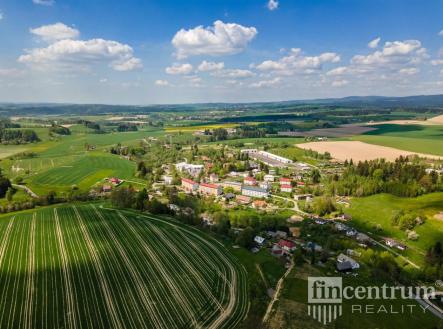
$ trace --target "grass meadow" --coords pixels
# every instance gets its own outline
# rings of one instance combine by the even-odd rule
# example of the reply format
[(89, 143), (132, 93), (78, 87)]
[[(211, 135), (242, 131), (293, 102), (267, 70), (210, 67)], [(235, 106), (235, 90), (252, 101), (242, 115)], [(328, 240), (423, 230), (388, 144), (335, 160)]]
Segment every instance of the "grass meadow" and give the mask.
[[(407, 250), (401, 253), (409, 258), (413, 261), (419, 264), (423, 264), (424, 256), (427, 249), (437, 241), (443, 241), (443, 221), (432, 218), (435, 214), (443, 210), (443, 193), (433, 193), (414, 198), (402, 198), (387, 194), (382, 194), (361, 198), (352, 198), (351, 207), (345, 211), (352, 215), (352, 223), (355, 227), (371, 233), (377, 236), (381, 236), (391, 237), (397, 240), (401, 241), (409, 247)], [(398, 228), (391, 225), (391, 219), (393, 214), (403, 209), (414, 211), (426, 215), (427, 219), (423, 225), (418, 226), (414, 229), (420, 236), (417, 241), (411, 241), (407, 239), (406, 233)], [(378, 231), (375, 227), (379, 224), (382, 230)]]

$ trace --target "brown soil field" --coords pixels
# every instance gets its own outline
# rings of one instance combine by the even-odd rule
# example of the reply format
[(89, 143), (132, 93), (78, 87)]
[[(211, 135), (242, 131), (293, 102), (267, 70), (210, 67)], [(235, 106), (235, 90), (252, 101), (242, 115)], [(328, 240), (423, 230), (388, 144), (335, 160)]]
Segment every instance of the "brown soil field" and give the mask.
[(388, 161), (393, 161), (400, 156), (416, 155), (427, 158), (434, 159), (439, 159), (443, 158), (438, 156), (401, 150), (389, 147), (370, 144), (358, 141), (332, 141), (328, 142), (314, 142), (299, 144), (296, 146), (303, 149), (311, 149), (320, 153), (329, 152), (333, 158), (340, 161), (349, 160), (357, 161), (372, 160), (380, 158), (384, 158)]

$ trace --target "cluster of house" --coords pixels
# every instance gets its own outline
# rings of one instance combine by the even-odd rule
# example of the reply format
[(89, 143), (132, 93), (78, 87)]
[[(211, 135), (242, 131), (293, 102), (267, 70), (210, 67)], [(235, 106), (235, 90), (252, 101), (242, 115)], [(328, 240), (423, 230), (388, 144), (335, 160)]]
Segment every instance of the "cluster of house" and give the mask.
[(267, 238), (260, 236), (255, 236), (254, 241), (258, 247), (252, 250), (253, 252), (258, 250), (260, 247), (264, 246), (267, 240), (274, 241), (272, 244), (271, 253), (273, 256), (279, 257), (289, 255), (296, 249), (296, 245), (294, 241), (288, 239), (288, 234), (287, 232), (276, 230), (278, 231), (267, 231), (266, 234)]
[[(275, 181), (276, 177), (273, 175), (265, 175), (263, 181), (257, 181), (256, 178), (248, 176), (244, 177), (243, 182), (233, 181), (226, 181), (218, 182), (219, 179), (217, 175), (211, 173), (207, 183), (198, 183), (192, 179), (182, 178), (181, 185), (184, 191), (188, 193), (199, 193), (203, 195), (214, 196), (221, 196), (223, 193), (223, 188), (229, 188), (238, 193), (239, 194), (229, 193), (225, 194), (224, 197), (227, 201), (236, 198), (239, 203), (247, 204), (251, 203), (251, 198), (265, 199), (270, 196), (271, 183)], [(279, 180), (280, 190), (281, 192), (292, 193), (294, 188), (290, 178), (281, 177)], [(165, 183), (168, 184), (172, 183), (172, 177), (164, 176)], [(299, 197), (301, 199), (311, 199), (313, 195), (308, 194)], [(297, 182), (298, 187), (304, 186), (304, 182)], [(257, 204), (258, 209), (262, 207)]]
[(103, 185), (102, 188), (102, 192), (106, 192), (105, 193), (113, 191), (112, 190), (112, 188), (118, 186), (123, 183), (123, 180), (120, 179), (116, 177), (110, 177), (112, 178), (108, 178), (107, 181), (108, 183)]
[(182, 187), (185, 191), (189, 193), (193, 193), (197, 192), (202, 194), (204, 195), (213, 196), (217, 196), (222, 195), (223, 191), (221, 186), (217, 184), (207, 183), (200, 183), (200, 184), (196, 182), (191, 179), (186, 178), (182, 178), (181, 183)]
[[(340, 232), (343, 232), (346, 236), (354, 239), (358, 242), (360, 246), (365, 248), (370, 244), (372, 244), (373, 240), (372, 238), (371, 238), (366, 234), (359, 232), (353, 228), (350, 227), (341, 222), (335, 222), (334, 225), (336, 230)], [(346, 217), (346, 214), (342, 216)]]

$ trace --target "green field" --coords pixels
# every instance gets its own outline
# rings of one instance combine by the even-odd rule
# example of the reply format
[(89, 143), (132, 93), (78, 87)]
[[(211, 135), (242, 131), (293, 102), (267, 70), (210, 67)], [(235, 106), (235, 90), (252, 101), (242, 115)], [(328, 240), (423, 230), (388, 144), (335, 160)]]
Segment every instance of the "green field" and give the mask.
[[(423, 259), (427, 249), (437, 241), (443, 241), (443, 222), (433, 218), (434, 214), (443, 211), (443, 193), (433, 193), (414, 198), (402, 198), (387, 194), (380, 194), (363, 198), (352, 198), (351, 208), (344, 210), (348, 213), (352, 215), (352, 224), (357, 228), (381, 236), (391, 237), (401, 241), (409, 247), (403, 254), (412, 260), (423, 264)], [(393, 214), (401, 209), (416, 211), (423, 213), (427, 216), (426, 222), (422, 225), (418, 226), (414, 229), (420, 236), (417, 241), (413, 241), (407, 240), (405, 232), (391, 225), (391, 219)], [(375, 227), (377, 224), (381, 225), (382, 231), (378, 231)]]
[(37, 193), (52, 189), (65, 190), (75, 184), (82, 189), (86, 189), (107, 177), (115, 176), (124, 179), (132, 179), (135, 171), (135, 163), (121, 158), (119, 156), (99, 153), (92, 153), (62, 165), (55, 166), (32, 177), (29, 183), (29, 187)]
[(384, 124), (373, 126), (378, 129), (364, 134), (352, 137), (351, 140), (357, 140), (373, 144), (391, 147), (409, 151), (439, 155), (443, 155), (443, 126), (431, 126), (409, 125)]
[(232, 328), (242, 321), (248, 311), (246, 273), (223, 246), (194, 229), (158, 217), (138, 215), (131, 212), (104, 209), (97, 205), (74, 205), (48, 208), (0, 217), (0, 328), (201, 328)]

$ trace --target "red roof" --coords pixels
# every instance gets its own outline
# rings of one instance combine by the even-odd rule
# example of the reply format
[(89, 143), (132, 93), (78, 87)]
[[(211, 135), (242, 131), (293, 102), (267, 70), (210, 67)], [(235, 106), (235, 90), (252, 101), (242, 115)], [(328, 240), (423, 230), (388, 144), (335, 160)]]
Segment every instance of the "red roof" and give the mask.
[(205, 183), (201, 183), (200, 186), (202, 186), (213, 189), (217, 189), (218, 187), (218, 185), (214, 184)]
[(297, 185), (305, 185), (305, 183), (303, 182), (297, 182)]
[(198, 183), (196, 183), (196, 182), (190, 179), (186, 178), (182, 178), (182, 184), (183, 182), (188, 183), (193, 185)]
[(285, 178), (284, 177), (280, 178), (280, 181), (283, 182), (291, 182), (291, 179), (289, 178)]
[(291, 249), (295, 247), (295, 243), (291, 241), (287, 240), (280, 240), (278, 244), (278, 246), (282, 248), (285, 247)]
[(288, 184), (283, 184), (282, 183), (281, 188), (287, 188), (290, 189), (288, 188), (292, 189), (292, 186)]
[(255, 178), (251, 177), (245, 177), (244, 180), (252, 181), (256, 181)]

